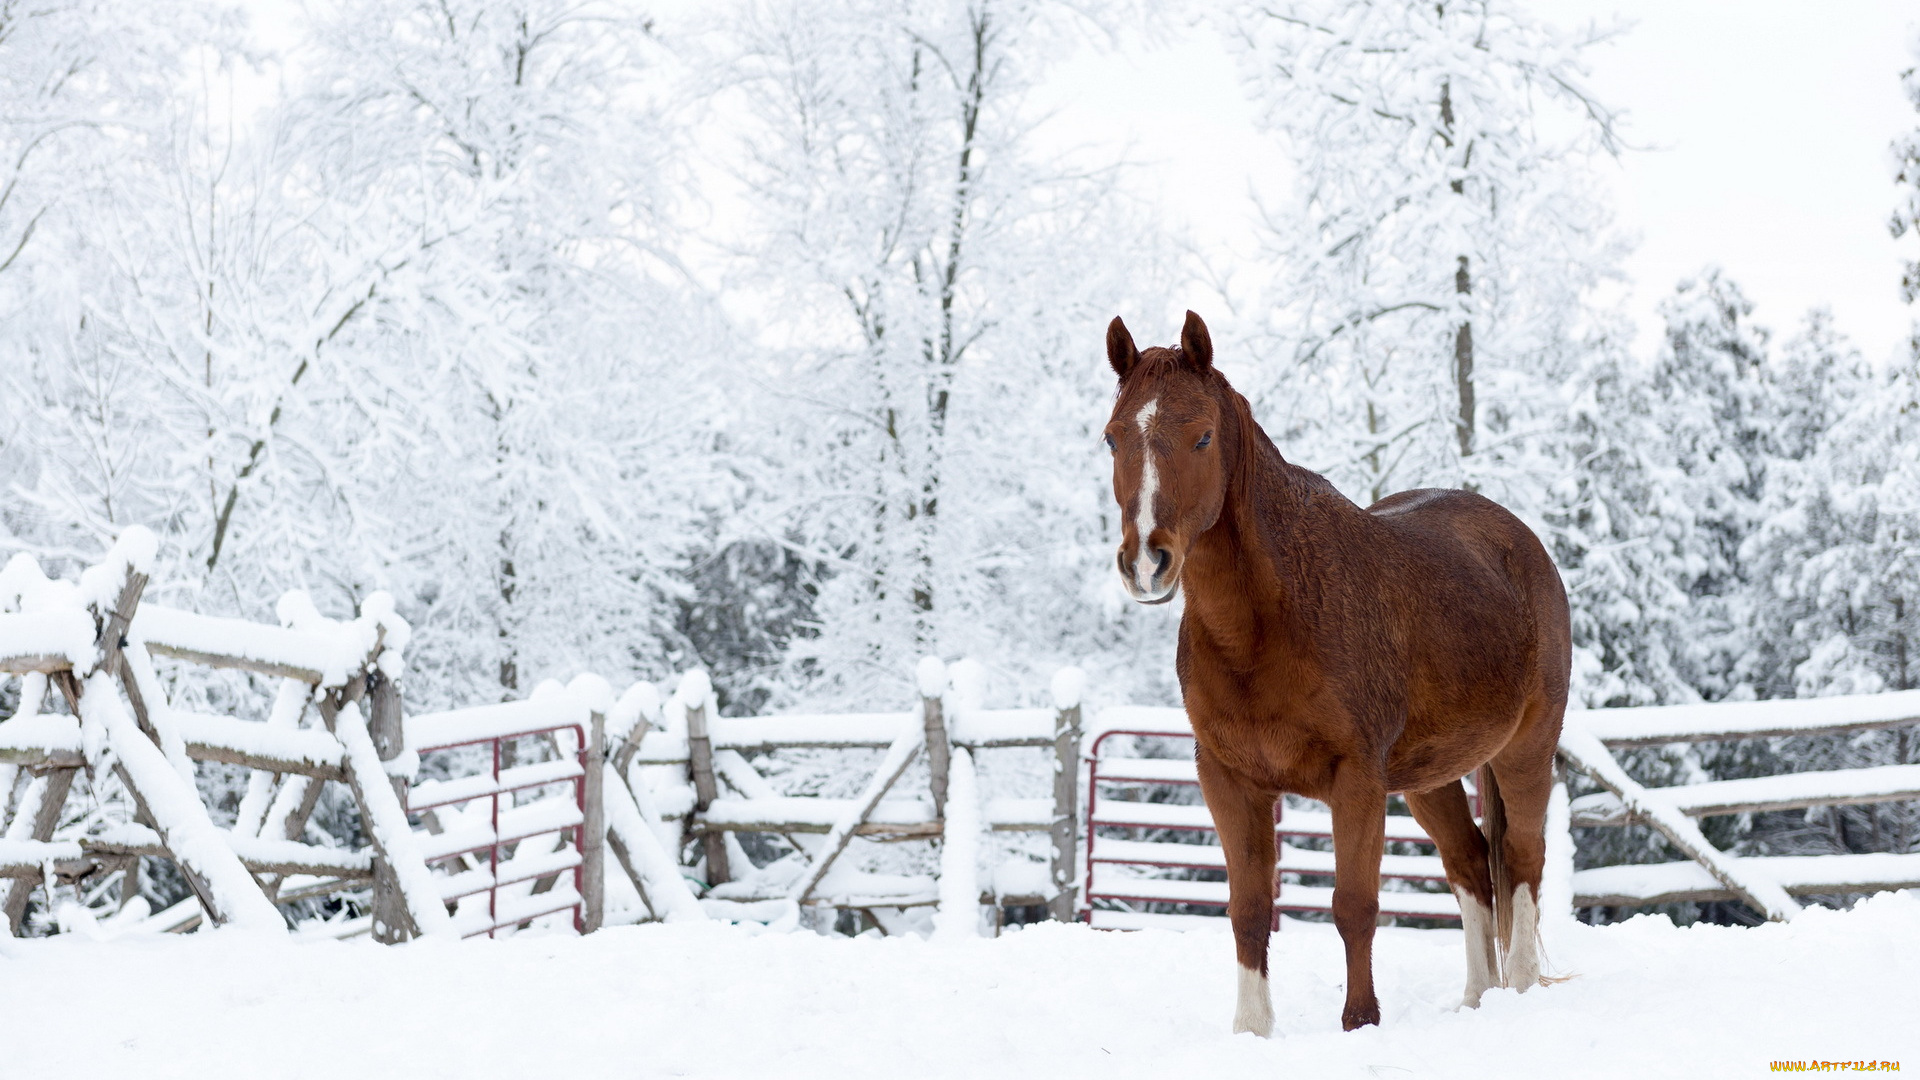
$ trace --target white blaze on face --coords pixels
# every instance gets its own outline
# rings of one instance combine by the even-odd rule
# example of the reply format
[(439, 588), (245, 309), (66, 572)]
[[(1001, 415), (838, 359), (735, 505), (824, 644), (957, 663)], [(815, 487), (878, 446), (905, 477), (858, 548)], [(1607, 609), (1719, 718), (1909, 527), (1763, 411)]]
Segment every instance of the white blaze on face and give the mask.
[(1156, 564), (1151, 554), (1150, 537), (1155, 525), (1154, 504), (1158, 486), (1157, 470), (1151, 448), (1147, 443), (1150, 423), (1157, 412), (1158, 398), (1149, 401), (1137, 414), (1136, 421), (1142, 435), (1143, 469), (1138, 498), (1136, 525), (1137, 546), (1134, 573), (1136, 589), (1142, 593), (1152, 593), (1152, 581)]

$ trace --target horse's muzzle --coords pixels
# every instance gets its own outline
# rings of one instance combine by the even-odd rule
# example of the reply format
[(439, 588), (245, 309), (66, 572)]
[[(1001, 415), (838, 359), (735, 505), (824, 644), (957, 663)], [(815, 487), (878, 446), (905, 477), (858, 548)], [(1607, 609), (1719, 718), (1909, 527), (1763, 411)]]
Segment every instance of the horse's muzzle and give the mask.
[(1169, 602), (1177, 591), (1179, 574), (1173, 552), (1163, 547), (1152, 547), (1142, 554), (1151, 556), (1128, 559), (1127, 547), (1123, 545), (1118, 553), (1118, 568), (1126, 589), (1133, 599), (1144, 604), (1163, 604)]

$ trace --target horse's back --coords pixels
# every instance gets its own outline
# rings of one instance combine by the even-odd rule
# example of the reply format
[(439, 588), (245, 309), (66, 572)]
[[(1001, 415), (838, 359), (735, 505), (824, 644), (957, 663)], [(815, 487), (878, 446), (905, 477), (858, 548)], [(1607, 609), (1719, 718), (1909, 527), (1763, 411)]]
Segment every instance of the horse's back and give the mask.
[(1496, 582), (1535, 602), (1546, 600), (1549, 606), (1565, 607), (1565, 593), (1556, 568), (1536, 534), (1510, 510), (1478, 493), (1452, 489), (1414, 489), (1389, 496), (1368, 507), (1367, 512), (1394, 542), (1396, 560), (1429, 586), (1457, 580), (1463, 587), (1484, 591)]
[(1397, 749), (1422, 759), (1421, 743), (1438, 759), (1450, 756), (1441, 749), (1469, 730), (1512, 732), (1529, 701), (1541, 706), (1556, 720), (1565, 703), (1570, 664), (1570, 629), (1565, 591), (1556, 567), (1537, 536), (1516, 515), (1476, 492), (1425, 489), (1396, 493), (1367, 509), (1379, 529), (1374, 539), (1382, 551), (1383, 599), (1402, 625), (1409, 663), (1407, 740)]

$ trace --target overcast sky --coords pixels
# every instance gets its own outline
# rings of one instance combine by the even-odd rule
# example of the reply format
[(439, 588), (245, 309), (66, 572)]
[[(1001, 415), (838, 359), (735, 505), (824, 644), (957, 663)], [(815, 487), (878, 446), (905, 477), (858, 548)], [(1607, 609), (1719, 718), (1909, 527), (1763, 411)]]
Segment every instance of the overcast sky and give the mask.
[[(1755, 320), (1785, 336), (1811, 306), (1830, 305), (1840, 327), (1874, 360), (1886, 360), (1905, 341), (1919, 312), (1899, 302), (1899, 251), (1886, 229), (1895, 201), (1889, 143), (1920, 120), (1899, 89), (1899, 73), (1915, 63), (1912, 41), (1920, 29), (1920, 3), (1904, 0), (1535, 0), (1533, 10), (1564, 27), (1624, 17), (1633, 26), (1615, 42), (1594, 51), (1591, 87), (1628, 116), (1627, 132), (1639, 149), (1603, 169), (1613, 182), (1618, 223), (1637, 243), (1625, 266), (1643, 351), (1657, 343), (1656, 305), (1682, 278), (1716, 262), (1756, 301)], [(1090, 49), (1064, 63), (1044, 95), (1058, 113), (1048, 135), (1107, 155), (1124, 146), (1146, 167), (1139, 181), (1162, 203), (1169, 226), (1187, 228), (1198, 245), (1245, 256), (1252, 183), (1272, 191), (1288, 172), (1277, 147), (1255, 133), (1233, 61), (1210, 31), (1169, 23), (1153, 29), (1151, 43), (1123, 30), (1119, 49)], [(289, 0), (246, 0), (263, 39), (279, 48), (292, 42)], [(656, 0), (668, 12), (697, 9), (686, 0)], [(1908, 235), (1906, 251), (1920, 257), (1920, 240)], [(1190, 300), (1169, 298), (1176, 314)]]
[[(1619, 225), (1639, 241), (1626, 266), (1643, 350), (1658, 341), (1654, 307), (1682, 278), (1716, 262), (1756, 301), (1755, 320), (1785, 336), (1812, 305), (1830, 305), (1841, 328), (1875, 359), (1887, 358), (1906, 337), (1917, 312), (1899, 303), (1899, 250), (1886, 229), (1895, 201), (1888, 144), (1920, 119), (1900, 93), (1899, 72), (1915, 63), (1910, 45), (1920, 14), (1912, 0), (1832, 0), (1823, 3), (1707, 0), (1541, 0), (1531, 6), (1548, 20), (1567, 26), (1620, 16), (1635, 24), (1619, 41), (1594, 51), (1591, 85), (1602, 99), (1625, 111), (1637, 150), (1606, 170), (1614, 183)], [(1127, 43), (1117, 52), (1079, 56), (1065, 66), (1049, 95), (1059, 104), (1058, 137), (1132, 147), (1136, 159), (1154, 163), (1150, 182), (1173, 221), (1185, 221), (1202, 244), (1229, 246), (1246, 232), (1249, 184), (1285, 175), (1284, 160), (1254, 133), (1231, 60), (1208, 31), (1169, 27), (1161, 44)]]

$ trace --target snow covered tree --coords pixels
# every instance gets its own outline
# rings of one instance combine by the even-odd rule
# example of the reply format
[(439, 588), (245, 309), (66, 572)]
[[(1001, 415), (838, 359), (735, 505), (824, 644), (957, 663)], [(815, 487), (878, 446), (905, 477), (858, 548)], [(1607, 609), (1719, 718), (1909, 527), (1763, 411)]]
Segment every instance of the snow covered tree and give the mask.
[(1501, 0), (1407, 4), (1384, 0), (1300, 0), (1281, 4), (1237, 4), (1221, 16), (1266, 129), (1282, 137), (1297, 173), (1292, 196), (1267, 211), (1266, 254), (1276, 267), (1265, 380), (1247, 388), (1258, 410), (1290, 419), (1280, 426), (1320, 430), (1316, 452), (1331, 478), (1363, 503), (1411, 486), (1490, 485), (1503, 490), (1541, 467), (1532, 444), (1544, 417), (1559, 412), (1552, 390), (1574, 372), (1591, 331), (1592, 288), (1613, 272), (1618, 256), (1607, 236), (1608, 217), (1590, 172), (1593, 160), (1618, 150), (1612, 112), (1583, 87), (1583, 52), (1604, 34), (1564, 35)]
[(1120, 213), (1108, 176), (1042, 160), (1031, 144), (1034, 89), (1046, 65), (1096, 13), (1082, 5), (961, 0), (855, 0), (829, 5), (769, 1), (745, 5), (726, 70), (752, 121), (735, 164), (752, 220), (737, 244), (743, 283), (772, 298), (762, 338), (784, 346), (767, 378), (773, 384), (769, 444), (790, 460), (785, 495), (770, 506), (781, 529), (816, 550), (828, 575), (815, 608), (821, 632), (795, 647), (795, 671), (829, 673), (832, 692), (855, 700), (899, 698), (917, 654), (982, 654), (1027, 671), (1068, 660), (1112, 633), (1107, 615), (1087, 616), (1115, 531), (1099, 527), (1101, 460), (1095, 451), (1110, 379), (1096, 365), (1100, 329), (1127, 296), (1151, 287), (1156, 272), (1146, 231)]
[(1698, 699), (1680, 661), (1692, 639), (1686, 568), (1699, 537), (1691, 505), (1680, 494), (1684, 482), (1667, 437), (1665, 399), (1654, 391), (1648, 367), (1616, 347), (1597, 350), (1582, 375), (1559, 446), (1567, 455), (1566, 475), (1549, 492), (1542, 513), (1550, 527), (1547, 536), (1570, 596), (1575, 648), (1574, 698), (1590, 707), (1660, 704)]
[(585, 665), (610, 673), (662, 665), (672, 646), (677, 574), (719, 456), (709, 427), (714, 391), (700, 380), (718, 341), (671, 249), (667, 209), (675, 138), (662, 120), (649, 80), (664, 57), (645, 20), (615, 5), (534, 1), (504, 4), (369, 0), (341, 6), (315, 25), (304, 68), (315, 73), (296, 98), (316, 188), (354, 224), (339, 234), (378, 275), (367, 283), (365, 311), (339, 344), (378, 380), (359, 395), (405, 414), (408, 446), (385, 446), (366, 497), (378, 507), (406, 507), (386, 520), (382, 573), (403, 589), (416, 625), (432, 628), (415, 660), (463, 684), (485, 678), (501, 697), (519, 697), (530, 674)]
[(1678, 662), (1689, 684), (1708, 699), (1754, 695), (1750, 674), (1741, 661), (1750, 651), (1751, 598), (1739, 552), (1757, 525), (1771, 456), (1778, 405), (1767, 371), (1768, 332), (1750, 323), (1752, 305), (1737, 286), (1713, 268), (1686, 282), (1660, 308), (1667, 328), (1652, 374), (1652, 389), (1665, 403), (1663, 422), (1678, 472), (1672, 495), (1690, 509), (1697, 535), (1677, 570), (1691, 602), (1688, 612), (1689, 646)]

